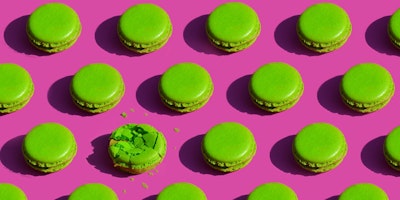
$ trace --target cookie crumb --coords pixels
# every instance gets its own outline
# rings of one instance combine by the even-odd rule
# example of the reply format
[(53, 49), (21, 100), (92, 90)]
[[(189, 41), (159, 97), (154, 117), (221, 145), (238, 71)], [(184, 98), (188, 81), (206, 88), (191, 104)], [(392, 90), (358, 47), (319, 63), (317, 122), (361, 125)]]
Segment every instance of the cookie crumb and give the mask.
[(175, 150), (178, 148), (175, 146), (172, 148)]
[(154, 170), (156, 171), (154, 172), (159, 173), (159, 170), (157, 169)]
[(181, 129), (177, 128), (172, 129), (175, 131), (173, 132), (179, 133), (181, 131), (179, 130)]
[(132, 107), (130, 110), (130, 112), (134, 112), (135, 111)]
[(148, 113), (144, 113), (144, 116), (148, 116), (149, 114)]
[(153, 176), (155, 174), (152, 172), (148, 172), (149, 177), (150, 176)]
[(142, 186), (144, 189), (148, 189), (149, 187), (146, 183), (142, 182)]
[(126, 194), (127, 190), (125, 189), (123, 189), (123, 193)]
[(121, 115), (124, 119), (125, 118), (127, 117), (127, 113), (126, 112), (122, 112)]
[(134, 181), (134, 178), (132, 177), (128, 179), (131, 181)]

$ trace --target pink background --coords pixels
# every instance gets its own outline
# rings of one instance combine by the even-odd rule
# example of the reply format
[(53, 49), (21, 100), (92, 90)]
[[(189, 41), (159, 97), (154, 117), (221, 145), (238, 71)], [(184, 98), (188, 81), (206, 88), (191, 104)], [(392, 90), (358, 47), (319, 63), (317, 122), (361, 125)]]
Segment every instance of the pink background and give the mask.
[[(69, 194), (79, 185), (92, 182), (100, 182), (113, 188), (120, 199), (153, 199), (168, 184), (183, 181), (191, 182), (201, 187), (210, 199), (245, 199), (247, 194), (260, 184), (275, 181), (287, 184), (298, 194), (299, 199), (335, 199), (349, 185), (361, 182), (372, 182), (385, 190), (391, 199), (400, 199), (398, 185), (400, 172), (396, 172), (387, 166), (382, 155), (382, 146), (385, 135), (400, 123), (398, 111), (400, 96), (396, 93), (389, 104), (383, 109), (374, 113), (362, 115), (350, 111), (341, 102), (338, 90), (341, 75), (353, 65), (364, 62), (375, 62), (387, 68), (391, 73), (396, 84), (400, 84), (399, 51), (392, 47), (386, 34), (386, 25), (390, 16), (400, 5), (394, 1), (363, 1), (362, 7), (355, 1), (337, 0), (332, 2), (342, 6), (348, 13), (353, 24), (353, 31), (347, 43), (337, 51), (321, 55), (313, 54), (300, 45), (295, 35), (295, 24), (299, 14), (307, 7), (321, 1), (311, 0), (294, 1), (288, 0), (258, 1), (242, 0), (257, 11), (262, 24), (261, 35), (250, 49), (232, 54), (225, 54), (212, 47), (206, 39), (203, 28), (207, 15), (224, 0), (205, 1), (159, 0), (150, 1), (164, 8), (170, 15), (173, 25), (173, 34), (168, 43), (159, 51), (145, 55), (137, 55), (124, 49), (118, 41), (115, 28), (119, 16), (130, 6), (144, 1), (119, 0), (97, 1), (62, 0), (76, 10), (80, 17), (83, 27), (81, 36), (73, 47), (61, 53), (49, 55), (38, 52), (28, 42), (24, 31), (28, 15), (38, 6), (49, 0), (30, 1), (14, 0), (2, 4), (0, 15), (0, 31), (3, 35), (0, 40), (0, 63), (13, 62), (25, 67), (31, 74), (35, 85), (35, 93), (29, 104), (23, 109), (14, 113), (0, 116), (0, 182), (14, 183), (25, 191), (29, 199), (51, 199), (66, 200)], [(109, 134), (116, 128), (126, 123), (149, 123), (164, 133), (169, 144), (165, 161), (149, 174), (131, 175), (120, 172), (114, 169), (107, 153), (107, 142)], [(293, 65), (302, 75), (305, 86), (304, 94), (296, 106), (289, 110), (278, 114), (266, 114), (251, 104), (247, 92), (247, 83), (251, 74), (261, 65), (275, 61), (282, 61)], [(215, 84), (215, 91), (208, 104), (196, 112), (180, 115), (166, 109), (161, 103), (157, 94), (157, 84), (160, 76), (170, 65), (187, 61), (198, 63), (209, 71)], [(68, 87), (71, 77), (80, 67), (93, 62), (103, 62), (112, 65), (120, 71), (126, 83), (126, 92), (121, 102), (113, 110), (97, 115), (89, 115), (77, 109), (71, 102)], [(239, 171), (227, 174), (217, 173), (204, 164), (200, 151), (200, 143), (203, 135), (211, 126), (224, 121), (237, 121), (248, 127), (254, 134), (258, 147), (255, 157), (247, 167)], [(303, 126), (315, 122), (326, 122), (334, 124), (344, 132), (349, 147), (348, 153), (341, 165), (329, 172), (315, 175), (305, 172), (294, 163), (291, 153), (291, 143), (294, 136)], [(74, 133), (78, 144), (78, 152), (72, 163), (62, 171), (46, 175), (40, 174), (27, 167), (23, 160), (20, 148), (24, 136), (34, 125), (51, 121), (66, 125)], [(119, 115), (124, 111), (128, 115), (125, 119)], [(173, 128), (180, 128), (180, 133), (175, 132)], [(149, 188), (142, 187), (144, 182)]]

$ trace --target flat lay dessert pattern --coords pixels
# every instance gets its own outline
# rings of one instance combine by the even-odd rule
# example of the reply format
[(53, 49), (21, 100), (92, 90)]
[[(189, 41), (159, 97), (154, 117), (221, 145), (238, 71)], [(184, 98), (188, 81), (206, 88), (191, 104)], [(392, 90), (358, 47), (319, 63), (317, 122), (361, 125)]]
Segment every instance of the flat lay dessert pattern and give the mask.
[[(267, 183), (282, 183), (295, 192), (298, 199), (345, 199), (347, 188), (358, 183), (376, 184), (391, 200), (400, 198), (397, 186), (399, 171), (389, 165), (396, 162), (396, 151), (390, 143), (396, 143), (396, 127), (400, 125), (397, 109), (400, 99), (396, 91), (399, 81), (400, 68), (398, 68), (400, 52), (392, 42), (396, 28), (396, 2), (368, 1), (361, 8), (358, 3), (338, 0), (329, 1), (344, 10), (352, 25), (346, 22), (339, 43), (325, 52), (315, 52), (302, 44), (298, 31), (299, 21), (305, 11), (318, 2), (312, 0), (300, 1), (242, 1), (237, 3), (221, 0), (210, 2), (186, 1), (154, 1), (146, 2), (161, 8), (165, 27), (160, 33), (160, 44), (141, 53), (128, 49), (121, 40), (120, 20), (126, 11), (143, 2), (121, 1), (98, 1), (94, 10), (93, 4), (76, 0), (60, 1), (63, 9), (49, 14), (68, 14), (69, 30), (63, 39), (49, 46), (63, 44), (52, 48), (38, 46), (39, 36), (33, 36), (33, 32), (45, 33), (45, 25), (35, 25), (35, 10), (51, 2), (47, 0), (31, 2), (17, 0), (6, 3), (0, 16), (0, 30), (3, 34), (0, 40), (1, 64), (11, 63), (26, 69), (22, 79), (5, 87), (23, 85), (22, 105), (0, 115), (0, 170), (2, 182), (17, 186), (28, 199), (64, 199), (75, 198), (74, 191), (87, 188), (83, 195), (106, 190), (85, 185), (91, 183), (107, 186), (108, 194), (119, 199), (157, 199), (164, 189), (176, 183), (190, 183), (199, 188), (208, 199), (248, 199), (257, 187)], [(333, 125), (341, 131), (346, 141), (347, 151), (343, 157), (343, 148), (339, 148), (340, 163), (320, 173), (302, 168), (296, 161), (297, 154), (293, 154), (292, 148), (301, 129), (317, 122), (325, 122)], [(267, 112), (253, 103), (249, 85), (253, 75), (261, 66), (279, 62), (287, 63), (298, 72), (294, 91), (298, 94), (295, 105), (285, 107), (283, 112)], [(180, 63), (194, 63), (202, 67), (212, 79), (205, 88), (207, 100), (190, 112), (177, 112), (164, 104), (160, 89), (160, 82), (168, 68)], [(257, 150), (246, 151), (244, 164), (226, 172), (207, 163), (201, 150), (211, 128), (225, 122), (237, 122), (250, 130)], [(388, 82), (382, 103), (367, 112), (351, 109), (343, 100), (342, 81), (349, 78), (345, 72), (363, 63), (377, 64), (387, 71), (380, 73)], [(55, 167), (46, 168), (29, 165), (40, 160), (28, 155), (23, 147), (27, 135), (33, 128), (51, 122), (62, 124), (70, 132), (68, 141), (58, 142), (45, 154), (57, 154), (57, 149), (63, 149), (64, 155)], [(218, 16), (211, 13), (222, 4), (227, 9), (244, 9), (239, 13), (228, 11), (224, 14), (250, 18), (248, 37), (240, 43), (246, 45), (232, 48), (221, 48), (213, 42), (210, 26), (224, 31), (224, 26), (218, 26)], [(152, 144), (161, 149), (153, 166), (131, 173), (122, 170), (112, 161), (128, 161), (124, 155), (138, 155), (136, 149), (145, 153)], [(143, 134), (120, 129), (127, 138), (126, 144), (112, 150), (110, 157), (109, 147), (115, 144), (112, 138), (112, 133), (127, 124), (148, 124), (162, 134), (165, 141), (153, 134)], [(106, 97), (89, 101), (84, 104), (108, 105), (98, 110), (79, 106), (77, 90), (88, 87), (81, 95), (107, 93)], [(109, 71), (95, 67), (80, 79), (81, 87), (72, 86), (78, 79), (76, 75), (83, 67), (92, 64), (111, 67)], [(55, 135), (48, 131), (43, 138), (36, 137), (36, 150), (50, 146)], [(96, 73), (105, 75), (90, 86), (87, 76), (97, 77)], [(227, 137), (218, 141), (217, 149), (229, 143), (232, 138)], [(126, 151), (130, 141), (136, 147)], [(282, 189), (285, 194), (294, 196), (288, 190)], [(1, 79), (2, 86), (6, 85), (6, 79)], [(133, 164), (134, 156), (127, 159)], [(370, 8), (375, 12), (364, 12)], [(238, 30), (246, 31), (239, 25)]]

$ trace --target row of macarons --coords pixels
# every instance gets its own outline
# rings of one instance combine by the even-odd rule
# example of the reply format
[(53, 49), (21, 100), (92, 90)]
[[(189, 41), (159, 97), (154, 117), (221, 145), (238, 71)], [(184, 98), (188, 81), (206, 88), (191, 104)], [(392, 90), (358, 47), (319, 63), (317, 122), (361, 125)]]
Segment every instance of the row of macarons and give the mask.
[[(227, 52), (238, 52), (251, 46), (261, 33), (261, 25), (259, 17), (253, 8), (241, 2), (228, 2), (220, 5), (210, 12), (204, 29), (211, 43), (217, 48)], [(117, 29), (119, 39), (126, 48), (138, 53), (148, 53), (156, 51), (166, 44), (172, 34), (173, 28), (169, 15), (163, 8), (151, 3), (142, 3), (131, 6), (120, 16)], [(314, 4), (308, 7), (300, 16), (297, 23), (297, 33), (300, 41), (307, 48), (315, 52), (324, 53), (338, 49), (346, 42), (352, 31), (352, 25), (349, 16), (343, 8), (333, 3), (324, 2)], [(61, 3), (48, 3), (40, 6), (32, 12), (27, 23), (27, 34), (32, 44), (40, 50), (50, 53), (56, 53), (67, 49), (75, 43), (80, 35), (82, 27), (78, 14), (68, 5)], [(400, 8), (392, 16), (388, 25), (388, 35), (395, 46), (400, 46), (400, 12)]]
[[(205, 105), (212, 96), (214, 89), (214, 84), (210, 75), (204, 67), (192, 62), (182, 62), (169, 67), (161, 76), (159, 80), (158, 93), (164, 105), (174, 111), (184, 113), (196, 111)], [(267, 112), (281, 112), (289, 109), (297, 103), (303, 94), (304, 84), (301, 76), (295, 67), (283, 62), (272, 62), (261, 66), (253, 73), (248, 84), (248, 93), (255, 105)], [(81, 67), (74, 75), (70, 84), (70, 93), (75, 104), (83, 110), (92, 113), (100, 113), (108, 111), (117, 105), (123, 97), (125, 92), (125, 86), (123, 78), (117, 69), (105, 63), (94, 63)], [(339, 90), (344, 103), (351, 109), (363, 113), (373, 112), (382, 108), (391, 100), (395, 90), (395, 83), (389, 71), (381, 65), (374, 63), (361, 63), (352, 67), (343, 75)], [(21, 66), (11, 63), (0, 64), (0, 113), (11, 113), (24, 107), (30, 100), (34, 92), (34, 85), (29, 73)]]
[[(110, 134), (108, 144), (108, 154), (116, 169), (132, 174), (141, 174), (153, 169), (163, 162), (167, 152), (167, 140), (164, 134), (151, 125), (128, 123), (117, 128)], [(222, 173), (234, 172), (244, 168), (251, 162), (257, 151), (257, 143), (251, 130), (239, 122), (222, 122), (211, 127), (203, 136), (200, 148), (205, 163), (213, 169)], [(322, 122), (316, 122), (305, 126), (294, 137), (291, 148), (294, 160), (304, 170), (314, 173), (323, 173), (334, 169), (341, 164), (347, 154), (348, 148), (346, 138), (340, 129), (330, 123)], [(22, 153), (27, 165), (33, 169), (42, 173), (51, 173), (59, 171), (70, 165), (78, 150), (74, 134), (62, 124), (54, 122), (45, 122), (37, 125), (27, 132), (22, 143)], [(382, 148), (387, 164), (396, 170), (400, 171), (400, 125), (388, 133)]]
[[(284, 183), (276, 182), (268, 182), (255, 187), (247, 196), (247, 200), (274, 200), (278, 199), (293, 200), (298, 200), (298, 197), (295, 191)], [(155, 199), (160, 200), (177, 200), (184, 199), (207, 200), (206, 193), (201, 188), (194, 184), (187, 182), (177, 182), (166, 186), (158, 193)], [(68, 200), (117, 200), (119, 199), (116, 193), (107, 185), (100, 183), (87, 183), (78, 187), (68, 196)], [(388, 200), (389, 198), (385, 191), (377, 185), (370, 183), (357, 183), (347, 187), (339, 196), (337, 200), (363, 200), (367, 199), (382, 200)], [(9, 183), (0, 183), (0, 199), (26, 200), (28, 199), (24, 191), (17, 186)]]

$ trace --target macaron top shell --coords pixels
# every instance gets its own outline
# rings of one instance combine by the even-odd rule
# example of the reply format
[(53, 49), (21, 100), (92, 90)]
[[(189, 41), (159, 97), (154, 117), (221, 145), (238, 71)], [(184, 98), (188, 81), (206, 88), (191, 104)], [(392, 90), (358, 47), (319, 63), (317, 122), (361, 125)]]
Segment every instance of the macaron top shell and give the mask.
[(118, 200), (118, 197), (114, 191), (106, 185), (98, 183), (89, 183), (82, 185), (75, 189), (71, 194), (68, 199), (69, 200), (94, 200), (92, 199), (101, 200)]
[(210, 90), (213, 87), (211, 78), (208, 72), (202, 67), (194, 63), (186, 62), (177, 64), (171, 67), (165, 71), (160, 80), (159, 89), (162, 95), (169, 100), (176, 102), (185, 103), (192, 103), (197, 102), (205, 99), (209, 96)]
[(253, 155), (255, 148), (255, 140), (253, 135), (249, 129), (241, 124), (234, 122), (225, 122), (216, 125), (209, 130), (205, 135), (203, 139), (203, 147), (204, 152), (208, 158), (218, 162), (229, 163), (237, 163), (249, 158), (249, 157)]
[(342, 79), (341, 88), (344, 93), (345, 97), (353, 101), (367, 104), (370, 103), (372, 104), (381, 101), (386, 100), (393, 93), (394, 87), (393, 80), (391, 74), (383, 67), (377, 64), (373, 63), (363, 63), (354, 66), (345, 73)]
[(25, 69), (18, 65), (10, 63), (0, 64), (0, 104), (6, 104), (17, 103), (26, 98), (31, 94), (33, 85), (31, 77), (29, 73)]
[(296, 69), (289, 65), (285, 63), (279, 62), (274, 62), (262, 66), (254, 72), (250, 80), (250, 86), (249, 84), (250, 93), (256, 98), (267, 102), (274, 103), (279, 103), (290, 100), (293, 100), (297, 98), (303, 87), (302, 83), (302, 79), (299, 73)]
[(0, 199), (20, 200), (27, 200), (27, 197), (25, 193), (18, 187), (12, 184), (8, 183), (0, 183)]
[(332, 42), (337, 42), (338, 39), (342, 39), (346, 37), (349, 33), (350, 21), (348, 14), (342, 8), (335, 4), (331, 3), (317, 3), (307, 8), (300, 16), (298, 22), (298, 30), (302, 38), (308, 41), (316, 42), (317, 43), (328, 44)]
[[(390, 37), (394, 40), (400, 40), (400, 9), (397, 9), (392, 15), (390, 18), (388, 25), (388, 32)], [(400, 41), (396, 41), (399, 42), (400, 42)]]
[(260, 29), (260, 24), (258, 16), (256, 12), (252, 8), (245, 4), (240, 2), (229, 2), (220, 5), (212, 11), (208, 18), (207, 26), (208, 34), (213, 38), (217, 40), (227, 42), (240, 44), (238, 43), (249, 40), (254, 38), (259, 33)]
[(54, 3), (49, 3), (39, 6), (30, 16), (27, 25), (27, 29), (30, 35), (37, 39), (37, 40), (54, 44), (63, 43), (70, 40), (76, 36), (76, 34), (80, 32), (80, 26), (81, 28), (79, 17), (75, 11), (70, 7), (62, 3), (52, 2)]
[(258, 186), (252, 191), (248, 197), (248, 200), (297, 200), (298, 198), (296, 194), (291, 188), (284, 184), (276, 182), (272, 182), (270, 183), (266, 183)]
[(315, 123), (308, 125), (301, 130), (299, 132), (295, 137), (293, 144), (293, 147), (296, 151), (297, 156), (302, 159), (312, 162), (317, 163), (325, 163), (334, 160), (339, 160), (343, 156), (343, 152), (345, 148), (346, 142), (345, 138), (341, 131), (336, 127), (330, 124), (320, 122), (322, 123)]
[(389, 199), (387, 195), (384, 190), (383, 190), (379, 187), (373, 184), (369, 183), (360, 183), (352, 185), (345, 189), (345, 191), (341, 193), (338, 200), (364, 200), (368, 199), (379, 200), (387, 200)]
[(124, 39), (140, 44), (153, 44), (159, 42), (169, 37), (171, 29), (171, 23), (168, 13), (160, 7), (154, 4), (148, 3), (141, 3), (133, 6), (127, 9), (120, 18), (118, 26), (119, 28), (119, 32), (123, 37)]
[(75, 138), (69, 129), (62, 125), (57, 123), (49, 122), (51, 123), (43, 123), (38, 125), (31, 129), (25, 137), (23, 143), (24, 154), (30, 159), (41, 162), (46, 163), (56, 163), (62, 161), (72, 156), (70, 155), (75, 152), (76, 146)]
[(180, 183), (176, 183), (169, 185), (162, 190), (158, 195), (156, 200), (184, 200), (188, 199), (195, 200), (207, 200), (207, 198), (205, 194), (200, 188), (193, 184), (185, 182), (178, 182)]
[(384, 144), (384, 150), (386, 155), (390, 157), (389, 158), (394, 160), (396, 161), (400, 161), (400, 126), (396, 127), (386, 136)]
[(121, 75), (116, 69), (109, 65), (101, 63), (93, 63), (95, 64), (90, 64), (83, 67), (73, 76), (71, 83), (71, 91), (72, 95), (82, 101), (95, 104), (102, 104), (119, 98), (123, 90), (124, 92), (124, 86), (123, 79)]

